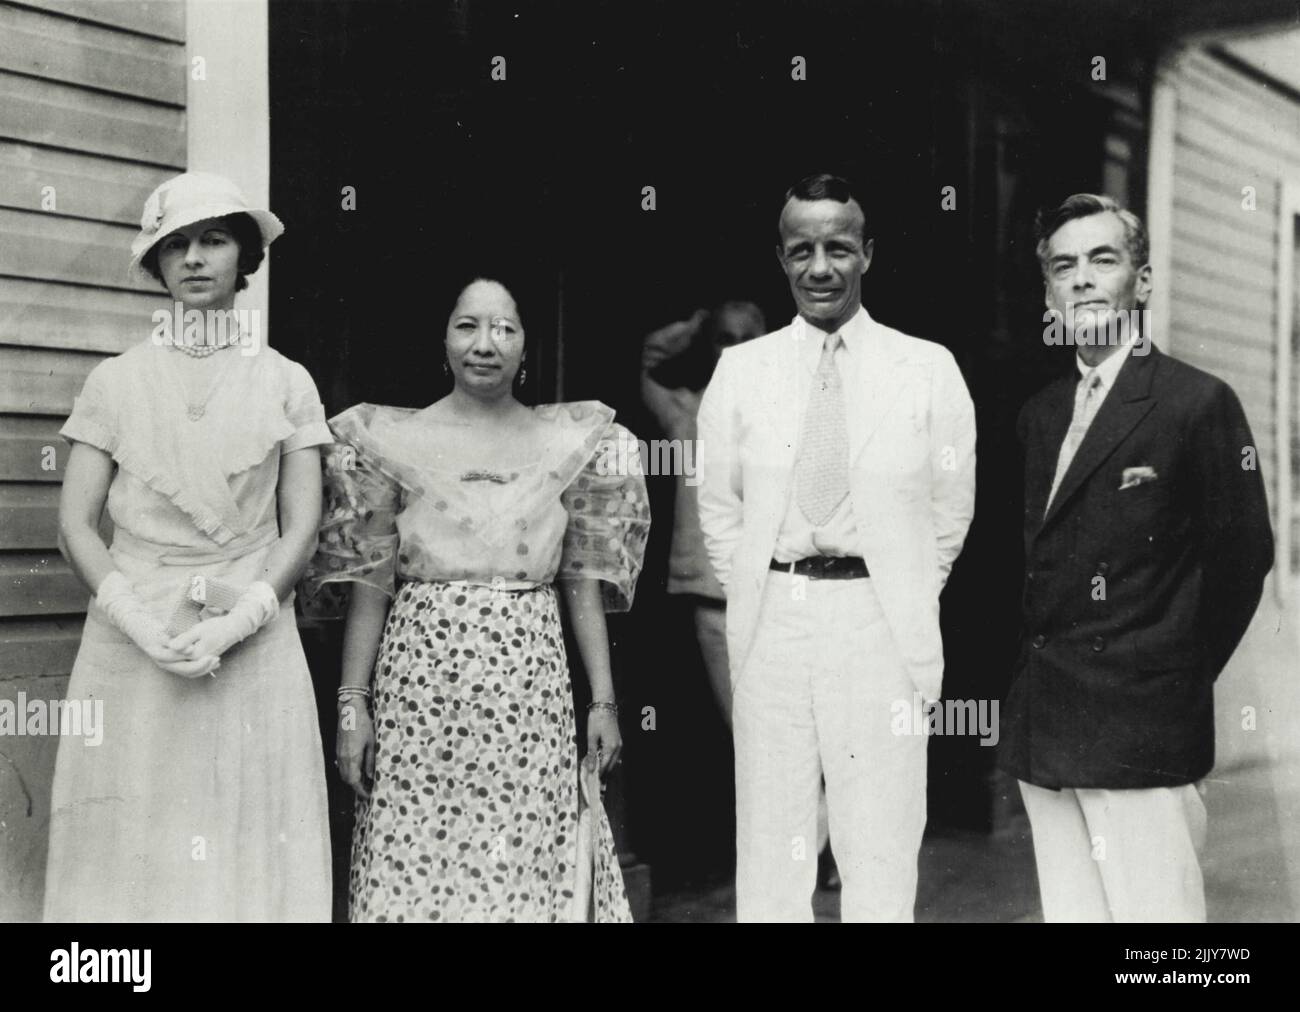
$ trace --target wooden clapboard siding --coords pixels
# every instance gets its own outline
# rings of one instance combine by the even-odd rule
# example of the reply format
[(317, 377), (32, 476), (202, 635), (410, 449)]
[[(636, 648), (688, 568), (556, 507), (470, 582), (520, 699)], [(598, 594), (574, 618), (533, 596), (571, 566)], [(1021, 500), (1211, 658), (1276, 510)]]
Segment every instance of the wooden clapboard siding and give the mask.
[(22, 0), (22, 6), (36, 9), (51, 14), (80, 20), (181, 43), (185, 42), (184, 4), (170, 0), (48, 0)]
[[(150, 314), (170, 301), (157, 285), (128, 278), (126, 267), (146, 196), (161, 182), (187, 167), (185, 0), (0, 0), (0, 697), (61, 698), (79, 648), (89, 594), (57, 550), (57, 505), (70, 446), (57, 434), (91, 370), (101, 360), (149, 337)], [(10, 767), (0, 764), (0, 918), (39, 919), (49, 793), (57, 739), (48, 736), (9, 740)], [(34, 817), (3, 819), (4, 812), (21, 813), (24, 799), (11, 772), (22, 767)], [(100, 528), (107, 541), (112, 535), (106, 516)]]
[(1189, 100), (1187, 104), (1193, 119), (1212, 123), (1229, 136), (1245, 138), (1246, 149), (1259, 157), (1274, 158), (1283, 163), (1300, 159), (1300, 111), (1290, 99), (1222, 64), (1203, 51), (1189, 52), (1180, 67), (1180, 73), (1189, 87), (1180, 93)]
[[(1175, 239), (1191, 246), (1201, 246), (1208, 250), (1218, 250), (1234, 258), (1248, 262), (1252, 267), (1269, 269), (1274, 265), (1275, 246), (1269, 236), (1246, 230), (1234, 231), (1224, 228), (1221, 221), (1194, 213), (1179, 216), (1173, 230)], [(1195, 213), (1196, 207), (1184, 201), (1182, 206)]]
[(156, 186), (174, 174), (170, 169), (135, 164), (0, 139), (0, 207), (82, 218), (138, 228), (145, 199)]
[(0, 347), (0, 412), (20, 414), (50, 415), (67, 417), (89, 371), (105, 356), (69, 351)]
[(6, 239), (0, 246), (0, 275), (60, 281), (157, 293), (159, 289), (151, 279), (137, 279), (129, 276), (127, 270), (129, 245), (140, 229), (121, 225), (61, 218), (46, 214), (0, 209), (0, 232)]
[[(1235, 155), (1221, 155), (1206, 150), (1184, 132), (1177, 135), (1179, 155), (1176, 171), (1188, 189), (1202, 199), (1207, 212), (1217, 211), (1219, 221), (1229, 229), (1250, 234), (1271, 234), (1266, 221), (1260, 221), (1260, 211), (1265, 215), (1276, 206), (1276, 195), (1268, 185), (1269, 177), (1261, 175), (1258, 165), (1250, 163)], [(1255, 197), (1258, 209), (1254, 215), (1242, 214), (1243, 186), (1256, 185)]]
[(5, 418), (0, 433), (0, 489), (4, 489), (7, 482), (46, 482), (57, 483), (61, 481), (69, 449), (58, 432), (62, 422), (60, 417), (11, 415)]
[(1186, 320), (1193, 320), (1199, 325), (1226, 333), (1242, 333), (1252, 340), (1272, 345), (1274, 320), (1271, 307), (1246, 304), (1228, 306), (1201, 290), (1180, 292), (1184, 304), (1182, 318)]
[[(1183, 292), (1194, 292), (1202, 298), (1211, 299), (1229, 314), (1247, 316), (1267, 312), (1271, 327), (1273, 317), (1272, 308), (1259, 291), (1243, 291), (1228, 280), (1218, 276), (1213, 270), (1207, 270), (1200, 261), (1175, 261), (1171, 265), (1173, 274), (1170, 279), (1175, 299), (1181, 298)], [(1174, 314), (1171, 325), (1186, 320), (1190, 317), (1188, 312), (1180, 314), (1176, 306), (1171, 310)]]
[(1262, 262), (1251, 262), (1237, 256), (1226, 246), (1215, 246), (1200, 242), (1190, 242), (1184, 238), (1180, 228), (1176, 223), (1172, 240), (1172, 253), (1175, 264), (1201, 275), (1211, 275), (1224, 280), (1239, 290), (1243, 297), (1261, 299), (1261, 305), (1268, 305), (1274, 290), (1274, 283), (1269, 280), (1276, 263), (1273, 256)]
[(0, 345), (13, 345), (36, 348), (51, 348), (117, 354), (147, 338), (152, 331), (152, 312), (169, 307), (167, 296), (161, 291), (151, 294), (11, 278), (0, 280)]
[[(1176, 355), (1225, 379), (1233, 386), (1244, 406), (1256, 440), (1271, 502), (1277, 503), (1276, 476), (1271, 468), (1278, 424), (1275, 379), (1278, 355), (1275, 314), (1278, 264), (1276, 220), (1281, 182), (1300, 177), (1300, 103), (1196, 48), (1178, 56), (1171, 75), (1178, 94), (1174, 146), (1170, 327)], [(1244, 187), (1253, 187), (1254, 210), (1244, 206)]]
[(126, 269), (145, 198), (161, 182), (185, 168), (187, 73), (184, 0), (0, 0), (0, 679), (58, 678), (70, 671), (88, 595), (57, 551), (57, 500), (70, 446), (57, 434), (90, 370), (104, 358), (149, 338), (152, 313), (169, 301), (157, 285), (128, 277)]
[(180, 109), (0, 71), (0, 137), (181, 169), (186, 161), (185, 113)]
[(57, 676), (70, 671), (80, 643), (83, 621), (79, 616), (35, 621), (27, 619), (0, 619), (0, 680), (36, 676)]
[(179, 107), (185, 105), (186, 73), (183, 48), (169, 42), (123, 32), (79, 20), (51, 17), (42, 12), (9, 6), (0, 7), (0, 69), (131, 96)]
[(74, 615), (85, 612), (89, 594), (56, 550), (41, 552), (0, 552), (0, 617)]
[(32, 550), (41, 549), (57, 543), (57, 514), (59, 486), (50, 484), (6, 482), (0, 485), (0, 550)]

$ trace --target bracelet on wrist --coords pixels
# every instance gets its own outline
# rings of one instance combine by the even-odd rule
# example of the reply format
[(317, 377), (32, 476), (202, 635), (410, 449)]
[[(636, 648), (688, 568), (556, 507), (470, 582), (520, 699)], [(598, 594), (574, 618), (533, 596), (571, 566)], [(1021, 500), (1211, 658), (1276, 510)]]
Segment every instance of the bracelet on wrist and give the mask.
[(596, 700), (591, 702), (586, 706), (589, 713), (594, 710), (604, 710), (609, 712), (617, 717), (619, 711), (616, 703), (612, 701)]
[(342, 686), (337, 691), (337, 698), (340, 705), (351, 698), (362, 697), (369, 701), (372, 697), (372, 692), (368, 687), (360, 686)]

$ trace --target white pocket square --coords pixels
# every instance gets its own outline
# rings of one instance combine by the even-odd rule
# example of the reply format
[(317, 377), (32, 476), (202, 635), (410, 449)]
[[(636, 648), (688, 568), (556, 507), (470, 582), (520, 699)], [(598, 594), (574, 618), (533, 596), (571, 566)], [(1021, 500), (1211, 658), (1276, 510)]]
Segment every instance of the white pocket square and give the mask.
[(1154, 468), (1147, 466), (1124, 468), (1119, 489), (1122, 490), (1134, 487), (1157, 480), (1158, 475)]

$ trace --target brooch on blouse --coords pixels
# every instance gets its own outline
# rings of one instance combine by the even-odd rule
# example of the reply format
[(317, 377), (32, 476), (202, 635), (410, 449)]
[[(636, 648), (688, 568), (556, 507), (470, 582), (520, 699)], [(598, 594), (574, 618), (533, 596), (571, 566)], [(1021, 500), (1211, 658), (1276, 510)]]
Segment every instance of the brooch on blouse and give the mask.
[(464, 482), (479, 481), (489, 481), (499, 484), (505, 484), (512, 480), (518, 474), (512, 474), (508, 476), (499, 473), (483, 470), (472, 470), (466, 472), (460, 476), (460, 481)]

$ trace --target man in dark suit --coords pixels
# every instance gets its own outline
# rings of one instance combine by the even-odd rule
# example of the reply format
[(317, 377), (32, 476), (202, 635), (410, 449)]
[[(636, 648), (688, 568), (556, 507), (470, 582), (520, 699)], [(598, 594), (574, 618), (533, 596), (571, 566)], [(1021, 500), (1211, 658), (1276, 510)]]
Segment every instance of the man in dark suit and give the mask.
[(1021, 649), (1002, 719), (1001, 767), (1018, 778), (1031, 825), (1046, 920), (1205, 920), (1204, 891), (1197, 853), (1205, 835), (1205, 812), (1197, 786), (1214, 760), (1213, 683), (1233, 653), (1256, 609), (1273, 555), (1272, 534), (1255, 445), (1240, 403), (1227, 383), (1157, 351), (1143, 325), (1152, 282), (1146, 232), (1140, 220), (1109, 198), (1079, 193), (1038, 218), (1038, 253), (1055, 334), (1075, 345), (1078, 368), (1026, 402), (1017, 427), (1026, 454), (1025, 575)]

